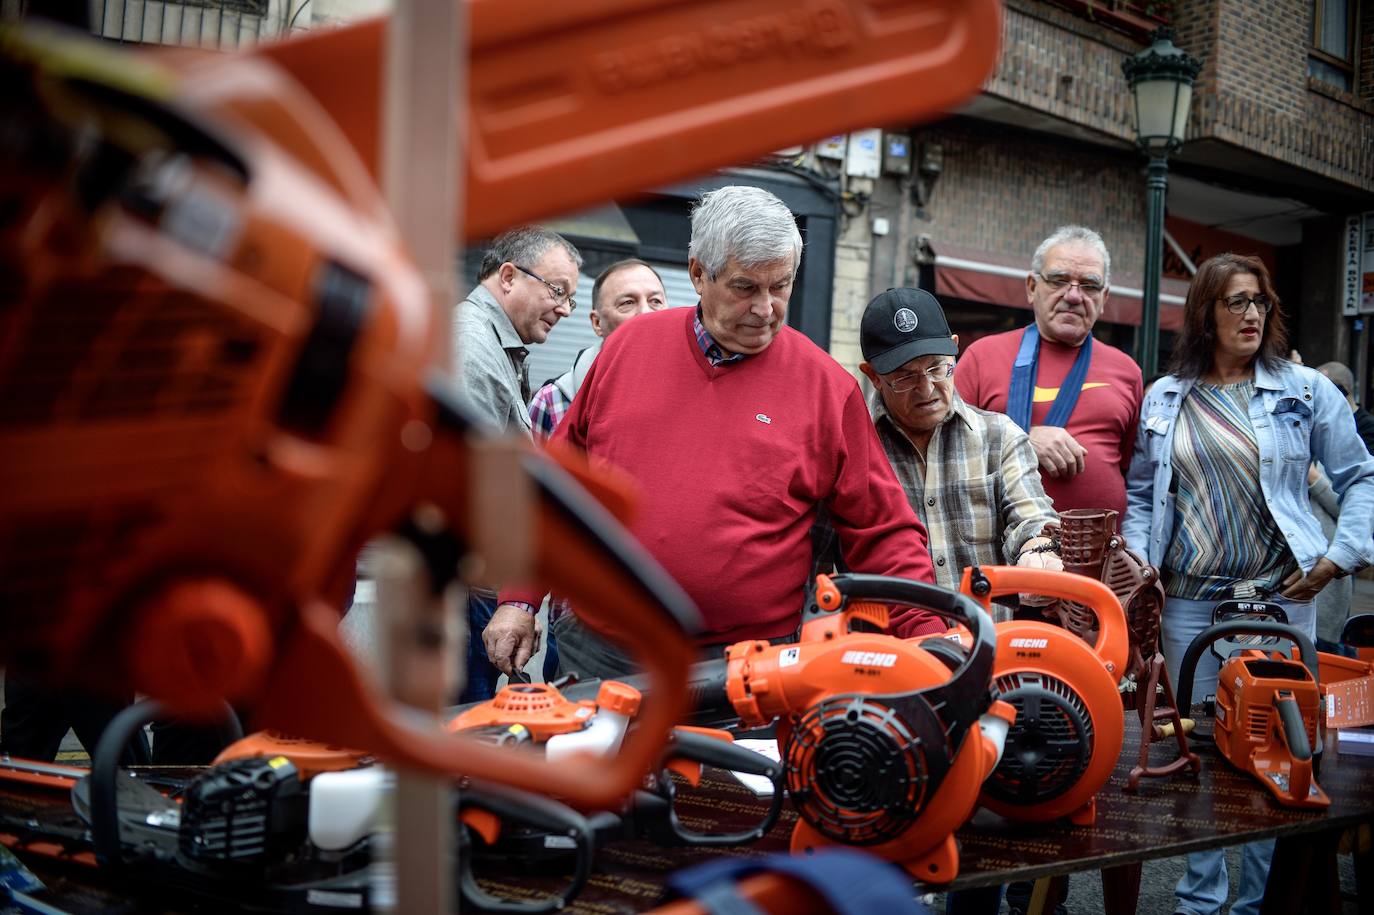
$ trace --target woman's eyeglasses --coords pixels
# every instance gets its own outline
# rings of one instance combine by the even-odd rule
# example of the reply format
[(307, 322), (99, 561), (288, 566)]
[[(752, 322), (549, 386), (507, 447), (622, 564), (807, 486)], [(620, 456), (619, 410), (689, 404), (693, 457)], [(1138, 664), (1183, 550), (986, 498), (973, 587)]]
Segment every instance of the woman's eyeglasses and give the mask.
[(1273, 303), (1267, 296), (1260, 294), (1250, 298), (1244, 294), (1237, 294), (1221, 300), (1231, 314), (1244, 315), (1252, 303), (1260, 315), (1267, 315), (1272, 309)]

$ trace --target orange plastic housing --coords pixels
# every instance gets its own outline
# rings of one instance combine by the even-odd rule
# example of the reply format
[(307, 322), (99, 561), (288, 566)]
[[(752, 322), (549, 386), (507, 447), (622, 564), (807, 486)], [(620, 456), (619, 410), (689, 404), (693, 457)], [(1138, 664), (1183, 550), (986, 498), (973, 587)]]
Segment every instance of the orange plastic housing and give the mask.
[[(135, 687), (186, 718), (214, 718), (226, 698), (254, 710), (253, 724), (373, 753), (389, 762), (440, 774), (482, 776), (594, 806), (624, 797), (653, 764), (683, 706), (695, 611), (680, 590), (576, 480), (623, 513), (630, 499), (613, 484), (593, 483), (581, 458), (474, 435), (445, 379), (430, 376), (437, 341), (448, 332), (377, 193), (382, 21), (377, 19), (246, 53), (156, 52), (137, 57), (5, 35), (0, 116), (13, 127), (0, 164), (0, 262), (6, 285), (0, 343), (0, 662), (79, 688)], [(599, 0), (551, 5), (538, 0), (474, 0), (470, 8), (470, 92), (461, 113), (468, 169), (460, 226), (470, 238), (840, 131), (935, 116), (975, 93), (995, 63), (1001, 26), (998, 0)], [(554, 766), (447, 734), (379, 695), (346, 654), (336, 624), (363, 543), (397, 529), (454, 536), (427, 558), (446, 575), (464, 549), (481, 584), (524, 578), (569, 597), (593, 630), (614, 635), (649, 675), (653, 697), (614, 760)]]
[[(1089, 745), (1081, 769), (1073, 756), (1056, 757), (1041, 734), (1028, 742), (1024, 752), (1035, 758), (1016, 758), (1017, 731), (1028, 726), (1021, 720), (1014, 724), (1003, 761), (980, 796), (980, 804), (1007, 818), (1039, 822), (1065, 817), (1084, 826), (1095, 821), (1095, 799), (1113, 771), (1124, 741), (1124, 713), (1117, 686), (1128, 652), (1126, 617), (1115, 594), (1098, 580), (1067, 572), (1015, 567), (979, 567), (987, 588), (975, 591), (973, 570), (966, 569), (959, 589), (988, 606), (995, 596), (1028, 592), (1069, 600), (1088, 608), (1097, 617), (1099, 637), (1095, 648), (1061, 627), (1042, 622), (1010, 621), (997, 624), (996, 684), (1004, 697), (1016, 704), (1015, 691), (1035, 689), (1051, 693), (1046, 702), (1037, 705), (1037, 727), (1055, 728), (1055, 734), (1075, 734)], [(1037, 770), (1042, 780), (1038, 786), (1021, 783), (1022, 767)]]
[(304, 783), (320, 773), (350, 770), (362, 765), (370, 758), (365, 753), (307, 739), (291, 737), (272, 731), (263, 731), (250, 734), (228, 746), (210, 764), (216, 766), (236, 759), (286, 757), (297, 770), (299, 779)]
[[(996, 63), (1001, 32), (1001, 3), (997, 0), (591, 0), (557, 4), (536, 0), (472, 0), (467, 4), (470, 54), (466, 106), (457, 113), (466, 139), (467, 171), (458, 223), (467, 238), (485, 238), (506, 227), (702, 174), (714, 167), (750, 161), (763, 153), (858, 128), (911, 123), (947, 112), (978, 91)], [(330, 112), (373, 175), (379, 175), (384, 19), (375, 19), (257, 48), (252, 52), (283, 67)]]
[[(1238, 768), (1251, 773), (1282, 805), (1303, 808), (1325, 808), (1331, 801), (1314, 779), (1312, 750), (1319, 747), (1319, 723), (1323, 704), (1311, 672), (1299, 661), (1255, 650), (1234, 655), (1221, 666), (1218, 676), (1213, 737), (1219, 752)], [(1294, 703), (1300, 718), (1298, 729), (1302, 734), (1288, 733), (1279, 711), (1280, 701)], [(1293, 738), (1306, 741), (1306, 755), (1293, 752)]]
[[(780, 749), (796, 738), (818, 738), (820, 733), (798, 733), (797, 722), (804, 713), (830, 698), (855, 694), (882, 697), (944, 683), (950, 676), (950, 667), (911, 641), (876, 633), (849, 633), (850, 609), (813, 620), (804, 625), (798, 645), (773, 645), (763, 641), (740, 642), (727, 650), (727, 693), (744, 727), (758, 727), (777, 719)], [(958, 875), (958, 855), (953, 833), (973, 811), (979, 790), (996, 761), (996, 746), (975, 728), (967, 735), (939, 789), (931, 796), (913, 794), (907, 804), (919, 811), (918, 819), (894, 839), (863, 845), (866, 851), (900, 864), (915, 877), (929, 883), (946, 883)], [(802, 855), (823, 846), (839, 844), (799, 818), (792, 834), (791, 851)], [(1004, 703), (994, 702), (989, 712), (1010, 722), (1015, 713)], [(878, 605), (855, 603), (860, 618), (873, 619)], [(840, 605), (836, 594), (833, 601), (818, 597), (821, 607)], [(853, 813), (854, 827), (863, 829), (863, 814)], [(823, 576), (818, 594), (824, 594), (827, 584)]]
[(619, 681), (606, 681), (600, 687), (596, 700), (569, 701), (554, 687), (545, 683), (508, 684), (498, 691), (491, 701), (472, 707), (454, 718), (446, 726), (449, 731), (454, 732), (480, 727), (520, 725), (528, 730), (533, 743), (543, 743), (553, 736), (583, 730), (600, 707), (631, 717), (639, 710), (641, 695), (637, 689)]
[[(390, 763), (450, 776), (476, 776), (597, 805), (628, 795), (653, 764), (686, 700), (676, 689), (691, 659), (692, 604), (613, 518), (575, 483), (576, 458), (560, 466), (525, 443), (490, 441), (473, 428), (444, 380), (429, 376), (434, 342), (445, 329), (365, 171), (317, 103), (261, 60), (197, 56), (194, 81), (158, 73), (157, 92), (138, 93), (113, 80), (95, 91), (99, 69), (45, 71), (43, 48), (5, 43), (6, 115), (34, 119), (32, 135), (50, 139), (58, 153), (0, 162), (0, 193), (13, 207), (0, 229), (0, 255), (8, 285), (0, 326), (0, 627), (0, 663), (79, 688), (131, 687), (165, 702), (174, 716), (213, 719), (226, 699), (251, 710), (251, 724), (371, 753)], [(483, 568), (522, 568), (530, 579), (570, 597), (591, 627), (611, 631), (649, 673), (657, 699), (613, 760), (554, 765), (454, 735), (379, 695), (340, 642), (337, 607), (352, 586), (355, 558), (365, 541), (413, 525), (429, 535), (440, 585), (466, 546)], [(107, 193), (72, 193), (96, 180), (85, 151), (104, 143), (107, 161), (138, 163), (137, 174), (99, 173)], [(500, 485), (511, 495), (501, 516), (479, 509), (481, 494)], [(502, 548), (501, 532), (528, 531)]]

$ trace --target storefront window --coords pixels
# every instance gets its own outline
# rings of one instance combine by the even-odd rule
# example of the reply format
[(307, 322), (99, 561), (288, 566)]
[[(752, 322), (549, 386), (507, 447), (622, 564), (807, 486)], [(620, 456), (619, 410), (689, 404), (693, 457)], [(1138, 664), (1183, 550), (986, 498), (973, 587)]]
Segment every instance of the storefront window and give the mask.
[(1353, 85), (1353, 54), (1354, 14), (1350, 0), (1314, 0), (1311, 24), (1311, 46), (1308, 71), (1310, 75), (1341, 90), (1350, 91)]

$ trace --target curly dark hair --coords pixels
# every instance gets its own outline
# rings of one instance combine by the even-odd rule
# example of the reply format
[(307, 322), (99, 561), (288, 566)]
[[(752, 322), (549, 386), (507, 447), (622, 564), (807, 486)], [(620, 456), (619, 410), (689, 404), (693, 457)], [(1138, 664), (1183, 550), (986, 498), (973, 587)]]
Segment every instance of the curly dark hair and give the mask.
[(1276, 370), (1287, 357), (1288, 349), (1286, 325), (1268, 270), (1260, 258), (1227, 252), (1212, 257), (1200, 265), (1189, 287), (1184, 308), (1184, 324), (1174, 348), (1169, 370), (1171, 374), (1188, 379), (1197, 379), (1210, 372), (1213, 367), (1216, 338), (1215, 304), (1219, 301), (1232, 277), (1239, 273), (1247, 273), (1256, 277), (1262, 294), (1274, 304), (1263, 325), (1260, 347), (1255, 357), (1268, 369)]

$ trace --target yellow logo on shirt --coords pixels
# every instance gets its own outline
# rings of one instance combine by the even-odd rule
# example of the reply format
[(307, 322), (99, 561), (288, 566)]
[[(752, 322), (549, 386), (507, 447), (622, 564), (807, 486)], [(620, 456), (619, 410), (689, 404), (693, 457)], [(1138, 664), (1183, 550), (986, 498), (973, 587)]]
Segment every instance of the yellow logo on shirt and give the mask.
[[(1047, 388), (1036, 386), (1034, 390), (1033, 403), (1053, 402), (1059, 394), (1060, 388), (1056, 387), (1052, 388)], [(1082, 384), (1082, 390), (1109, 386), (1108, 383), (1096, 382)]]

